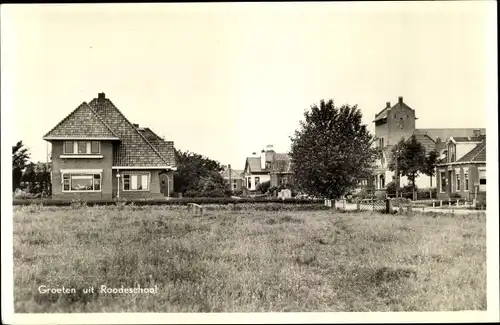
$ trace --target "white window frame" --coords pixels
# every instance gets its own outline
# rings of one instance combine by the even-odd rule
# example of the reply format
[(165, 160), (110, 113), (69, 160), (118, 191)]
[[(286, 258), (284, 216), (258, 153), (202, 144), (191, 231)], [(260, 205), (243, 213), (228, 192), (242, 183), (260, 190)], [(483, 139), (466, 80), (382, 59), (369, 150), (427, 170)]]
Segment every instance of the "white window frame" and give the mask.
[[(71, 172), (67, 171), (61, 171), (61, 186), (62, 192), (67, 193), (97, 193), (102, 192), (102, 171), (90, 172), (92, 171), (78, 171), (76, 170)], [(92, 181), (92, 190), (72, 190), (72, 176), (87, 176), (91, 177)], [(69, 175), (69, 189), (67, 190), (64, 189), (65, 175)], [(99, 175), (99, 190), (95, 190), (95, 175)]]
[(485, 181), (487, 178), (486, 171), (486, 167), (478, 167), (478, 182), (479, 190), (482, 191), (486, 191), (486, 186), (488, 185), (481, 185), (480, 182), (481, 179), (480, 174), (482, 172), (484, 172), (484, 177)]
[[(122, 175), (121, 189), (125, 192), (149, 192), (151, 188), (151, 173), (149, 172), (123, 172)], [(147, 177), (147, 189), (132, 189), (132, 177), (134, 176), (141, 177), (146, 175)], [(129, 176), (129, 189), (125, 189), (125, 176)], [(142, 185), (142, 180), (141, 183)]]
[[(445, 178), (447, 182), (447, 177), (446, 177), (447, 175), (446, 170), (439, 170), (440, 184), (439, 192), (442, 193), (446, 193), (446, 187), (448, 186), (446, 186), (444, 192), (443, 189), (443, 179), (442, 175), (444, 174), (444, 180)], [(445, 184), (447, 185), (449, 184)]]
[[(101, 142), (99, 141), (93, 140), (89, 141), (85, 140), (67, 140), (63, 142), (63, 154), (80, 155), (94, 155), (101, 154)], [(86, 152), (84, 153), (79, 153), (78, 150), (78, 144), (82, 142), (86, 142)], [(92, 142), (97, 142), (98, 144), (98, 152), (96, 153), (92, 153), (91, 150), (92, 146)], [(67, 152), (66, 149), (66, 143), (68, 142), (72, 142), (73, 144), (73, 152)]]
[(464, 192), (468, 192), (469, 190), (470, 185), (469, 184), (469, 168), (463, 168), (464, 178), (463, 184), (464, 183), (463, 189), (464, 187)]
[[(102, 158), (102, 149), (101, 141), (93, 140), (67, 140), (63, 142), (63, 154), (59, 158)], [(79, 143), (86, 142), (86, 153), (78, 153)], [(66, 152), (66, 142), (73, 142), (73, 152)], [(98, 153), (92, 153), (92, 142), (98, 142)]]

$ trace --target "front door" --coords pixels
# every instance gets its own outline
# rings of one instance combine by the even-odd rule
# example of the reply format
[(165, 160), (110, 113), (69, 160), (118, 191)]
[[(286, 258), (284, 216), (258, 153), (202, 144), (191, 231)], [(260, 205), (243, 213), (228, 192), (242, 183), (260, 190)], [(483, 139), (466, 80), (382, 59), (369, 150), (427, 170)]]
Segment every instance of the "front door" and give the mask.
[(161, 188), (160, 186), (161, 192), (165, 197), (169, 196), (170, 192), (168, 178), (166, 177), (162, 177), (161, 180)]

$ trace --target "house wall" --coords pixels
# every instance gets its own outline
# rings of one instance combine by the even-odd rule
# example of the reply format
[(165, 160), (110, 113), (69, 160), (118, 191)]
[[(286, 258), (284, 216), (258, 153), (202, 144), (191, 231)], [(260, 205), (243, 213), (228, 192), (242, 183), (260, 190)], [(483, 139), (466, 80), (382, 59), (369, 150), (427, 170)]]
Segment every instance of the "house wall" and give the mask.
[[(257, 177), (259, 178), (259, 182), (261, 183), (272, 180), (271, 179), (270, 174), (254, 174), (250, 175), (245, 175), (245, 179), (243, 185), (247, 186), (248, 189), (251, 190), (256, 190), (255, 182), (255, 178)], [(248, 187), (248, 182), (248, 181), (249, 177), (251, 182), (250, 187)]]
[[(63, 141), (51, 141), (52, 153), (52, 197), (55, 199), (79, 199), (83, 200), (106, 199), (112, 199), (112, 174), (113, 144), (109, 141), (101, 141), (101, 153), (104, 158), (59, 158), (63, 153)], [(62, 169), (102, 169), (101, 192), (89, 193), (76, 193), (78, 192), (66, 193), (62, 193), (62, 176), (60, 170)]]
[[(438, 177), (436, 177), (437, 191), (437, 195), (439, 199), (444, 199), (449, 198), (451, 194), (456, 193), (462, 197), (468, 199), (473, 197), (475, 193), (475, 189), (474, 184), (478, 183), (479, 179), (479, 175), (478, 168), (485, 167), (485, 164), (468, 164), (464, 165), (451, 165), (451, 178), (450, 180), (449, 170), (448, 166), (439, 166), (437, 170), (438, 170)], [(441, 192), (441, 177), (439, 177), (439, 171), (445, 171), (448, 184), (446, 193)], [(464, 170), (468, 169), (469, 187), (468, 191), (465, 190), (464, 181)], [(456, 177), (457, 173), (460, 175), (461, 185), (459, 190), (457, 190), (457, 184)], [(478, 196), (484, 195), (485, 191), (478, 190)]]
[(174, 192), (174, 174), (173, 170), (168, 172), (159, 174), (159, 180), (160, 192), (163, 196), (167, 196), (163, 191), (164, 189), (163, 184), (168, 182), (168, 193), (167, 193), (171, 198)]
[[(160, 190), (160, 183), (159, 170), (142, 170), (144, 169), (134, 170), (130, 169), (118, 170), (121, 176), (119, 180), (116, 176), (118, 171), (114, 168), (113, 173), (112, 191), (113, 197), (117, 197), (118, 187), (118, 182), (120, 185), (120, 198), (132, 199), (149, 198), (162, 198), (163, 196)], [(148, 191), (123, 191), (123, 175), (127, 173), (135, 173), (133, 172), (142, 173), (146, 172), (150, 174), (150, 182)]]
[[(243, 179), (239, 178), (235, 178), (237, 179), (231, 179), (231, 188), (233, 191), (236, 190), (240, 190), (243, 184)], [(229, 178), (224, 178), (225, 181), (228, 186), (230, 185), (229, 182), (230, 181)], [(235, 187), (234, 188), (234, 183), (237, 186)]]

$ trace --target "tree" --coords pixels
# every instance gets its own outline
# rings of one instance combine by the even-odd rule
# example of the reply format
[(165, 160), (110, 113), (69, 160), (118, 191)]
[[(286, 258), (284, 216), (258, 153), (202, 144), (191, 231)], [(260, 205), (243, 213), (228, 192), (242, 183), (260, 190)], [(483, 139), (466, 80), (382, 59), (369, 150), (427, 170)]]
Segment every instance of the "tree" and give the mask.
[(334, 106), (333, 99), (326, 102), (322, 99), (319, 106), (313, 105), (310, 110), (304, 113), (304, 120), (300, 121), (300, 126), (291, 138), (291, 150), (290, 155), (294, 162), (294, 180), (298, 189), (315, 196), (336, 199), (357, 187), (361, 179), (368, 178), (371, 174), (377, 151), (372, 147), (373, 137), (369, 132), (366, 125), (362, 124), (362, 112), (355, 106), (345, 105), (339, 108)]
[(27, 148), (26, 149), (21, 141), (17, 141), (16, 145), (12, 146), (12, 155), (13, 189), (14, 192), (20, 185), (24, 168), (26, 167), (26, 164), (30, 157), (30, 154)]
[(415, 179), (418, 177), (419, 173), (427, 172), (427, 160), (425, 147), (421, 143), (417, 141), (415, 137), (411, 137), (409, 141), (401, 140), (393, 149), (393, 156), (388, 168), (392, 171), (396, 171), (396, 160), (397, 162), (397, 169), (399, 175), (407, 176), (411, 184), (414, 198), (416, 198), (415, 187)]
[(175, 150), (177, 165), (177, 173), (174, 174), (174, 183), (175, 191), (182, 193), (186, 196), (224, 196), (228, 195), (228, 187), (220, 173), (223, 171), (223, 167), (218, 162), (198, 154), (187, 151), (183, 152)]
[(425, 164), (422, 173), (430, 177), (430, 185), (432, 188), (432, 177), (435, 176), (435, 166), (439, 157), (439, 153), (435, 150), (433, 150), (427, 154)]

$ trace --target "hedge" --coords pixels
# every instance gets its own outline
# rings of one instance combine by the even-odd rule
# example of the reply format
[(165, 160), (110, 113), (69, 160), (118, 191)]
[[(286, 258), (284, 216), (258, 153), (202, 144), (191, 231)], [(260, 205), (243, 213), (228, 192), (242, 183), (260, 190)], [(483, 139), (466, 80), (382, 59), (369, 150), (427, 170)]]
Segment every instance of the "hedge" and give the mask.
[(188, 203), (203, 204), (234, 204), (257, 203), (261, 204), (270, 203), (290, 204), (301, 205), (323, 205), (323, 200), (309, 200), (303, 199), (299, 200), (295, 199), (284, 199), (286, 200), (276, 199), (250, 198), (239, 199), (227, 198), (172, 198), (168, 200), (162, 199), (157, 199), (113, 200), (88, 200), (84, 201), (45, 199), (13, 199), (13, 205), (20, 206), (34, 204), (40, 204), (44, 206), (69, 206), (76, 202), (85, 202), (88, 206), (99, 205), (114, 205), (118, 203), (126, 204), (133, 203), (138, 206), (141, 205), (187, 205)]

